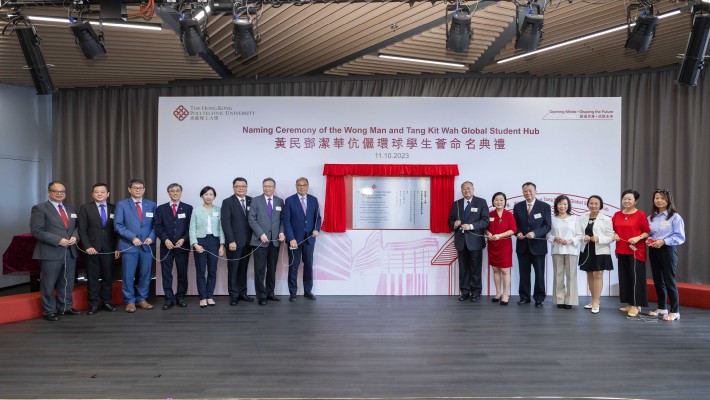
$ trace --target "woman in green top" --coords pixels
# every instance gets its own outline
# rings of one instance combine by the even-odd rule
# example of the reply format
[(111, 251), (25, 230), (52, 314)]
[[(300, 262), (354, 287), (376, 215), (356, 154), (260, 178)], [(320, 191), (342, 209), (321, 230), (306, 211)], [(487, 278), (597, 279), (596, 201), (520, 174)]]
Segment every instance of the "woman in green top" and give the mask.
[(197, 286), (200, 299), (200, 307), (214, 306), (213, 294), (215, 289), (218, 257), (224, 256), (224, 236), (221, 226), (221, 212), (218, 206), (212, 205), (217, 193), (213, 187), (207, 186), (200, 191), (200, 196), (203, 200), (203, 207), (195, 207), (190, 220), (189, 235), (191, 245), (194, 249), (194, 254)]

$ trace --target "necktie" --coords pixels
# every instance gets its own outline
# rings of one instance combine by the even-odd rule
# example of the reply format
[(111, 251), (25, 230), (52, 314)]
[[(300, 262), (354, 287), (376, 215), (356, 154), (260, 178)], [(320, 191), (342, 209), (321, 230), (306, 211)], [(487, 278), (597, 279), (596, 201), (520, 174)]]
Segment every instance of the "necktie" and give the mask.
[(272, 202), (270, 197), (268, 200), (267, 208), (269, 216), (272, 217), (273, 211)]
[(143, 222), (143, 215), (142, 210), (140, 204), (141, 203), (137, 201), (136, 203), (135, 201), (136, 206), (136, 210), (138, 214), (140, 221)]
[(58, 206), (58, 208), (59, 212), (65, 226), (65, 228), (68, 228), (69, 224), (68, 218), (66, 213), (64, 209), (60, 203)]
[(528, 203), (527, 206), (527, 210), (529, 216), (531, 214), (532, 204)]
[(104, 204), (101, 204), (100, 207), (100, 213), (102, 224), (103, 225), (107, 224), (106, 223), (107, 218)]
[(175, 217), (177, 217), (177, 206), (176, 204), (172, 204), (172, 209), (174, 218)]
[(246, 216), (246, 212), (245, 199), (241, 199), (241, 205), (244, 213)]
[(306, 214), (307, 206), (306, 208), (305, 198), (303, 197), (301, 197), (301, 203), (304, 213), (305, 214)]
[(470, 201), (466, 201), (466, 203), (464, 209), (464, 221), (467, 221), (470, 214)]

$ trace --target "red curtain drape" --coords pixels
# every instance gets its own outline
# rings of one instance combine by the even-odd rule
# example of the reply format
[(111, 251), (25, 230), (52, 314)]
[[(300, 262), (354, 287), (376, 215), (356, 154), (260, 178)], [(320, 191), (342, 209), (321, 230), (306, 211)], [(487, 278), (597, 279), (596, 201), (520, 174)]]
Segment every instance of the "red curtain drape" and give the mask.
[(326, 177), (326, 198), (322, 228), (326, 232), (346, 232), (346, 206), (344, 176), (348, 175), (359, 176), (431, 176), (430, 230), (434, 233), (446, 233), (450, 232), (447, 221), (449, 209), (454, 199), (453, 191), (454, 177), (459, 175), (458, 165), (440, 165), (360, 164), (325, 164), (323, 173)]

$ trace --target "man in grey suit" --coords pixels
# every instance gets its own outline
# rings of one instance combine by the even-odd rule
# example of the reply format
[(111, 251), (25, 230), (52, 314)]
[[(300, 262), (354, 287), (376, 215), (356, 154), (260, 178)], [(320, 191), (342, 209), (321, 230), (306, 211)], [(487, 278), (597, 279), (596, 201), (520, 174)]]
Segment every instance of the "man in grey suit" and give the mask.
[[(78, 240), (77, 215), (73, 207), (64, 203), (66, 196), (66, 187), (61, 181), (53, 181), (48, 186), (48, 201), (33, 206), (31, 212), (30, 229), (37, 242), (33, 255), (33, 259), (39, 260), (41, 268), (40, 277), (41, 295), (44, 318), (49, 321), (59, 321), (59, 315), (78, 315), (82, 313), (73, 309), (72, 295), (77, 254), (76, 244)], [(54, 295), (55, 287), (57, 294), (56, 302)]]
[(256, 247), (254, 254), (254, 277), (256, 293), (259, 305), (267, 305), (267, 300), (280, 301), (280, 299), (274, 294), (276, 267), (280, 243), (285, 240), (282, 221), (282, 216), (284, 200), (273, 195), (275, 188), (275, 181), (271, 178), (267, 178), (262, 181), (263, 194), (252, 199), (251, 206), (249, 210), (249, 224), (252, 230), (252, 236), (250, 245)]

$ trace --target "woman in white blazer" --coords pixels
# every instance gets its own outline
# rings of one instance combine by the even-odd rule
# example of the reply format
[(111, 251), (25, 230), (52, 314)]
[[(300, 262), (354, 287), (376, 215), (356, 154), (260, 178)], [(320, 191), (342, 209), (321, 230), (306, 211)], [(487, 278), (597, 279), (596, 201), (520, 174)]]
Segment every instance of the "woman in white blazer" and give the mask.
[(579, 248), (582, 237), (582, 233), (577, 216), (571, 214), (571, 203), (568, 197), (562, 194), (554, 199), (554, 213), (552, 220), (551, 229), (547, 235), (547, 239), (551, 244), (551, 252), (553, 261), (554, 277), (553, 281), (554, 289), (553, 301), (557, 308), (571, 309), (573, 305), (578, 305), (578, 296), (577, 271)]
[(589, 290), (592, 295), (592, 302), (586, 305), (584, 309), (589, 309), (595, 314), (599, 312), (601, 295), (603, 284), (603, 271), (614, 270), (611, 255), (610, 244), (613, 240), (614, 232), (611, 218), (599, 212), (604, 206), (602, 198), (597, 195), (593, 195), (588, 198), (587, 205), (589, 212), (581, 215), (579, 220), (581, 229), (584, 233), (583, 240), (584, 246), (579, 258), (581, 270), (586, 272)]

